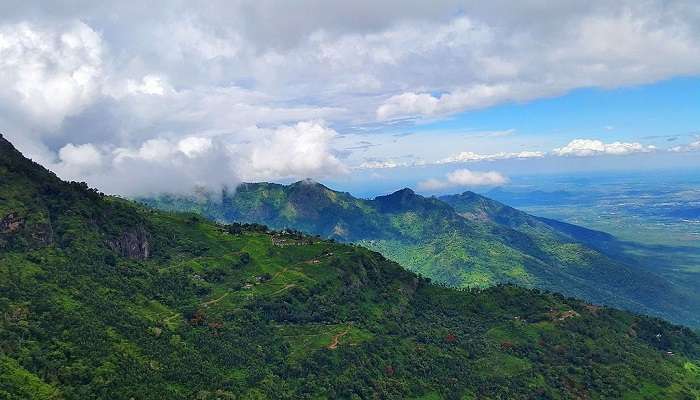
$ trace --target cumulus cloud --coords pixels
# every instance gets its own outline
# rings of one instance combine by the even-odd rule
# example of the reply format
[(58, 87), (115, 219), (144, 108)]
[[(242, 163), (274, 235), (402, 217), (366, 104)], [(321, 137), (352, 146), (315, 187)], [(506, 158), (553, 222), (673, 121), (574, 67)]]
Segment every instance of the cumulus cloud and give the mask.
[(318, 122), (301, 122), (295, 125), (281, 127), (271, 131), (260, 132), (259, 136), (247, 146), (242, 146), (243, 151), (238, 151), (242, 161), (242, 174), (246, 180), (257, 180), (269, 178), (281, 178), (299, 176), (312, 177), (333, 175), (346, 172), (347, 169), (334, 154), (329, 142), (337, 135), (335, 131)]
[(60, 149), (59, 154), (59, 158), (61, 162), (68, 165), (77, 166), (95, 167), (100, 165), (102, 161), (102, 154), (91, 144), (87, 144), (76, 146), (72, 144), (69, 144)]
[(424, 191), (438, 191), (450, 188), (462, 187), (485, 186), (498, 186), (506, 183), (510, 180), (500, 173), (495, 171), (482, 172), (465, 169), (461, 169), (450, 172), (446, 175), (445, 179), (429, 179), (418, 183), (418, 189)]
[(103, 46), (100, 36), (89, 26), (81, 22), (72, 22), (64, 24), (49, 24), (45, 26), (26, 22), (0, 25), (0, 100), (6, 111), (3, 116), (19, 111), (25, 115), (29, 124), (36, 125), (49, 131), (58, 127), (65, 117), (76, 114), (86, 107), (98, 94), (103, 66), (102, 54)]
[(467, 151), (465, 152), (461, 152), (455, 155), (443, 159), (436, 162), (437, 164), (458, 163), (501, 160), (510, 159), (519, 159), (542, 158), (545, 156), (545, 152), (535, 151), (507, 152), (500, 152), (492, 154), (481, 154)]
[(552, 153), (558, 156), (585, 156), (608, 155), (626, 155), (636, 153), (647, 153), (655, 151), (656, 147), (652, 145), (646, 146), (636, 142), (621, 142), (617, 141), (612, 143), (605, 143), (600, 140), (590, 139), (575, 139), (570, 142), (564, 147), (554, 149)]
[(438, 116), (476, 108), (482, 108), (508, 100), (516, 99), (517, 90), (505, 84), (491, 85), (480, 84), (472, 87), (459, 89), (453, 92), (435, 96), (425, 93), (418, 93), (410, 92), (390, 97), (379, 106), (376, 112), (378, 120), (385, 120), (400, 117), (423, 116)]

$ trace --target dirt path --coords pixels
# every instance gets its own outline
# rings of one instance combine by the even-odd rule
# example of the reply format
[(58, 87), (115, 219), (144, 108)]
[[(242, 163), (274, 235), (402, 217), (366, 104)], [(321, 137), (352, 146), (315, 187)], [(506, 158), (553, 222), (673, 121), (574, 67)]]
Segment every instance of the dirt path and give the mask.
[(288, 267), (285, 267), (285, 268), (279, 271), (273, 275), (271, 279), (269, 280), (274, 280), (276, 278), (280, 275), (288, 271)]
[(169, 317), (163, 319), (163, 322), (166, 323), (170, 322), (173, 319), (181, 315), (178, 313), (175, 314)]
[(328, 346), (327, 347), (328, 349), (333, 350), (337, 348), (339, 344), (340, 338), (341, 338), (349, 333), (350, 329), (350, 327), (349, 326), (346, 330), (338, 334), (334, 335), (332, 339), (332, 343)]
[(274, 295), (279, 293), (283, 291), (297, 286), (296, 284), (287, 284), (282, 288), (276, 291), (269, 294), (270, 295)]
[(202, 306), (210, 306), (208, 305), (214, 304), (220, 301), (226, 297), (232, 292), (228, 291), (225, 294), (220, 297), (200, 304)]

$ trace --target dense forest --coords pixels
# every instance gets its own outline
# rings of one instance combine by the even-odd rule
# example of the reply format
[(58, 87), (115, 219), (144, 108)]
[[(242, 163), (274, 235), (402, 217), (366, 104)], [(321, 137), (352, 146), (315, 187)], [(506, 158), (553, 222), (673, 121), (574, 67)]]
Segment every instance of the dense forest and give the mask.
[(55, 175), (26, 159), (0, 136), (0, 399), (297, 399), (302, 398), (545, 399), (697, 399), (700, 395), (700, 338), (689, 329), (656, 319), (593, 305), (552, 293), (501, 285), (485, 289), (457, 290), (436, 285), (365, 248), (308, 236), (295, 231), (271, 231), (259, 224), (218, 224), (193, 214), (157, 211), (89, 189), (85, 184), (61, 182)]

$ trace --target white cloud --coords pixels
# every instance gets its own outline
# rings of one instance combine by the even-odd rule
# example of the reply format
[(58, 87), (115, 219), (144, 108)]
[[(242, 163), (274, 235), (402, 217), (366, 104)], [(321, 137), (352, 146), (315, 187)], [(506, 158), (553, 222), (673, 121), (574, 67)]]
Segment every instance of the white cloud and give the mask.
[(210, 137), (191, 136), (180, 140), (173, 140), (164, 138), (150, 139), (135, 147), (118, 147), (110, 151), (100, 150), (93, 144), (76, 145), (68, 144), (59, 151), (59, 162), (50, 166), (62, 177), (73, 180), (85, 179), (91, 184), (98, 184), (105, 192), (132, 195), (148, 193), (171, 192), (187, 193), (197, 187), (205, 187), (212, 190), (225, 186), (233, 186), (243, 181), (252, 181), (291, 178), (320, 178), (344, 173), (348, 170), (334, 154), (328, 143), (337, 134), (320, 121), (310, 121), (271, 129), (250, 129), (242, 135), (226, 134)]
[(417, 93), (409, 92), (391, 97), (378, 107), (376, 112), (378, 120), (385, 120), (395, 118), (415, 116), (439, 116), (465, 110), (490, 106), (500, 102), (517, 98), (514, 94), (517, 93), (510, 86), (505, 84), (491, 85), (480, 84), (467, 88), (459, 89), (451, 93), (445, 93), (438, 97), (425, 93)]
[(243, 175), (245, 180), (256, 180), (270, 178), (327, 176), (347, 172), (346, 168), (333, 153), (329, 142), (338, 134), (321, 122), (301, 122), (291, 126), (284, 126), (271, 131), (260, 130), (258, 138), (248, 146), (244, 146), (245, 152), (240, 152), (243, 162)]
[(187, 156), (191, 158), (195, 157), (204, 153), (211, 149), (213, 145), (211, 138), (195, 137), (187, 137), (187, 138), (180, 140), (177, 146), (178, 150), (185, 154)]
[(102, 162), (102, 153), (92, 144), (75, 145), (70, 143), (60, 149), (59, 154), (60, 162), (68, 166), (83, 167), (87, 167), (92, 168), (100, 166)]
[(574, 139), (565, 146), (561, 148), (557, 148), (552, 151), (554, 155), (563, 156), (585, 156), (608, 155), (626, 155), (636, 153), (647, 153), (655, 151), (656, 147), (652, 145), (646, 146), (636, 142), (621, 142), (617, 141), (612, 143), (605, 143), (600, 140), (592, 139)]
[[(700, 60), (697, 24), (700, 19), (700, 9), (680, 1), (670, 4), (658, 1), (640, 2), (619, 2), (611, 8), (593, 1), (587, 6), (546, 10), (526, 1), (519, 12), (508, 15), (489, 15), (485, 20), (471, 13), (440, 26), (417, 26), (409, 37), (415, 44), (406, 47), (414, 52), (406, 54), (395, 50), (401, 65), (408, 65), (406, 70), (414, 73), (415, 79), (405, 78), (412, 83), (396, 88), (386, 88), (396, 91), (377, 106), (375, 114), (378, 120), (424, 117), (439, 117), (456, 112), (487, 107), (506, 102), (517, 102), (559, 95), (576, 88), (587, 87), (616, 87), (654, 82), (666, 76), (694, 75), (700, 72)], [(418, 59), (431, 65), (420, 68), (411, 64)], [(509, 19), (518, 19), (513, 25)], [(563, 15), (547, 15), (558, 12)], [(615, 36), (614, 44), (609, 40)]]
[(124, 148), (118, 148), (114, 150), (115, 160), (119, 162), (130, 159), (138, 159), (150, 161), (165, 161), (174, 156), (178, 148), (166, 139), (150, 139), (143, 143), (138, 149)]
[(412, 161), (398, 161), (391, 159), (382, 160), (380, 159), (371, 159), (363, 161), (357, 168), (360, 169), (391, 169), (401, 167), (408, 167), (457, 163), (492, 161), (512, 159), (523, 159), (542, 158), (546, 156), (546, 153), (538, 151), (522, 151), (520, 152), (500, 152), (492, 154), (481, 154), (473, 152), (461, 152), (455, 155), (432, 162), (419, 159)]
[(126, 92), (130, 94), (141, 94), (162, 96), (169, 92), (172, 92), (173, 90), (162, 77), (154, 75), (147, 75), (142, 78), (140, 82), (130, 79), (127, 81)]
[(545, 156), (545, 152), (535, 151), (507, 152), (500, 152), (492, 154), (480, 154), (466, 151), (468, 152), (461, 152), (456, 155), (440, 160), (435, 163), (440, 164), (457, 163), (500, 160), (511, 159), (518, 159), (541, 158)]
[(360, 164), (358, 168), (361, 169), (391, 169), (404, 166), (410, 166), (406, 163), (397, 162), (393, 160), (372, 160), (370, 161), (365, 161)]
[(450, 188), (460, 187), (481, 186), (496, 186), (505, 184), (509, 181), (507, 177), (496, 171), (486, 171), (488, 172), (473, 171), (466, 169), (461, 169), (450, 172), (446, 175), (446, 179), (442, 180), (438, 179), (429, 179), (418, 183), (418, 189), (424, 191), (438, 191)]
[(18, 107), (20, 112), (25, 115), (28, 124), (50, 130), (55, 128), (68, 116), (78, 113), (93, 100), (98, 93), (103, 69), (101, 38), (92, 28), (81, 22), (73, 22), (62, 25), (42, 25), (23, 22), (14, 24), (0, 25), (0, 101), (8, 106), (4, 114), (13, 112), (13, 108)]
[(700, 151), (700, 139), (699, 141), (695, 141), (690, 143), (686, 145), (679, 146), (675, 146), (669, 149), (669, 151), (674, 152), (687, 152)]

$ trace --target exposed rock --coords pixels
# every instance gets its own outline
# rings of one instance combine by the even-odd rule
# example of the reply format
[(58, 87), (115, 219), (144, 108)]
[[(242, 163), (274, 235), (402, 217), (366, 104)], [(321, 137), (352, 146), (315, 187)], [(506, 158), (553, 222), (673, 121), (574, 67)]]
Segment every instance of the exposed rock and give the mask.
[(112, 250), (124, 257), (141, 261), (148, 259), (150, 255), (150, 234), (141, 226), (125, 232), (117, 239), (108, 240), (107, 243)]
[(25, 220), (16, 213), (15, 212), (11, 212), (0, 220), (0, 233), (6, 233), (4, 234), (14, 233), (20, 230), (24, 225)]
[(32, 228), (32, 239), (37, 243), (41, 245), (49, 245), (53, 243), (54, 237), (52, 226), (49, 222), (37, 224)]

